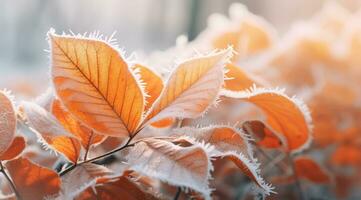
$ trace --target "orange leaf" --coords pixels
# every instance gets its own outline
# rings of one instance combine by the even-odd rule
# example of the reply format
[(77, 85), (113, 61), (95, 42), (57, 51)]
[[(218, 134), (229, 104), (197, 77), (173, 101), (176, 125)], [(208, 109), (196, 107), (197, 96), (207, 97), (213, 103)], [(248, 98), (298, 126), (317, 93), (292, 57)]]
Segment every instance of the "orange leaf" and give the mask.
[(326, 183), (330, 182), (330, 177), (325, 170), (320, 167), (319, 164), (310, 158), (302, 156), (303, 157), (298, 157), (294, 160), (295, 168), (296, 173), (298, 177), (303, 178), (304, 178), (318, 184)]
[(16, 136), (18, 137), (15, 137), (10, 146), (5, 152), (0, 155), (0, 160), (11, 160), (18, 156), (20, 154), (21, 154), (25, 147), (26, 143), (24, 137), (20, 136)]
[(200, 116), (208, 107), (214, 103), (223, 84), (224, 80), (224, 66), (228, 58), (232, 55), (232, 50), (232, 48), (208, 55), (195, 58), (188, 60), (180, 64), (173, 72), (170, 76), (166, 85), (159, 98), (155, 102), (147, 115), (146, 119), (150, 123), (169, 117), (192, 118)]
[(238, 92), (224, 91), (222, 94), (228, 97), (240, 99), (252, 103), (262, 110), (267, 118), (266, 125), (267, 123), (269, 129), (279, 137), (283, 144), (287, 145), (285, 150), (292, 152), (299, 151), (306, 147), (311, 142), (311, 118), (309, 114), (308, 108), (296, 99), (287, 97), (282, 91), (262, 89), (258, 88), (252, 88), (251, 91), (243, 92)]
[(0, 136), (1, 140), (0, 145), (0, 155), (1, 155), (8, 149), (12, 142), (13, 141), (16, 129), (16, 117), (14, 109), (13, 103), (8, 92), (4, 91), (0, 91)]
[(249, 74), (248, 74), (239, 67), (233, 64), (230, 63), (226, 65), (226, 69), (229, 71), (226, 74), (226, 76), (230, 79), (226, 79), (224, 88), (228, 90), (235, 91), (240, 91), (248, 89), (254, 85), (255, 83), (258, 87), (259, 86), (261, 85), (256, 81), (255, 77), (253, 77)]
[(204, 142), (213, 146), (217, 151), (222, 152), (232, 151), (239, 152), (243, 154), (248, 157), (249, 153), (249, 145), (248, 140), (250, 139), (239, 130), (235, 128), (226, 126), (208, 126), (210, 127), (198, 128), (186, 127), (178, 129), (173, 130), (172, 135), (181, 136), (185, 135), (200, 141)]
[(169, 127), (174, 124), (175, 120), (173, 118), (169, 117), (167, 118), (165, 118), (158, 121), (156, 121), (150, 124), (152, 127), (159, 128), (164, 128)]
[(25, 158), (18, 158), (18, 159), (10, 161), (6, 163), (6, 167), (22, 199), (41, 200), (48, 196), (49, 197), (58, 194), (60, 187), (60, 179), (57, 173), (53, 171), (43, 167), (37, 165)]
[(162, 91), (164, 86), (162, 78), (150, 69), (142, 65), (138, 64), (137, 64), (133, 66), (134, 70), (139, 70), (139, 74), (141, 78), (145, 85), (145, 91), (148, 95), (145, 100), (146, 100), (145, 111), (148, 111), (155, 101), (158, 98)]
[(99, 185), (95, 187), (95, 191), (91, 188), (89, 188), (78, 196), (76, 199), (77, 200), (102, 199), (103, 200), (154, 200), (159, 199), (154, 196), (142, 190), (138, 185), (128, 178), (123, 176), (116, 181), (105, 183), (101, 185)]
[(120, 137), (127, 137), (132, 135), (137, 129), (144, 110), (144, 99), (142, 90), (132, 71), (128, 65), (117, 50), (107, 43), (99, 39), (95, 40), (78, 37), (61, 36), (50, 32), (52, 68), (51, 72), (54, 85), (57, 95), (70, 113), (90, 127), (95, 129), (98, 132), (106, 135)]
[(60, 101), (55, 99), (52, 105), (52, 112), (53, 114), (64, 128), (68, 131), (75, 136), (79, 138), (85, 150), (90, 150), (88, 149), (92, 146), (91, 145), (99, 143), (103, 141), (104, 137), (104, 136), (96, 134), (96, 133), (83, 125), (78, 121), (68, 112), (63, 108)]
[(55, 137), (43, 137), (47, 144), (51, 146), (51, 148), (60, 153), (64, 155), (67, 159), (73, 163), (77, 163), (78, 159), (80, 155), (81, 146), (79, 141), (77, 139), (65, 136), (59, 136)]
[(353, 166), (358, 168), (360, 166), (361, 162), (361, 150), (359, 146), (347, 145), (338, 146), (331, 156), (331, 163), (335, 165), (348, 165)]

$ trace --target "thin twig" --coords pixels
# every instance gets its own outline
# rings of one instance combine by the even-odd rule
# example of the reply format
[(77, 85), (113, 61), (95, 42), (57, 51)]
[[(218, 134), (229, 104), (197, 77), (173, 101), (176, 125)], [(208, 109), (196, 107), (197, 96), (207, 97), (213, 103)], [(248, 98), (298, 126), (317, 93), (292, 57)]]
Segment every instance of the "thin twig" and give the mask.
[(84, 157), (84, 161), (88, 160), (87, 159), (90, 147), (93, 140), (94, 133), (95, 132), (91, 131), (91, 134), (88, 141), (86, 148)]
[(177, 191), (173, 199), (174, 200), (178, 200), (179, 196), (180, 198), (181, 191), (181, 187), (178, 187)]
[(82, 165), (82, 164), (96, 161), (100, 159), (111, 155), (124, 149), (129, 147), (134, 146), (134, 144), (130, 144), (131, 140), (135, 137), (130, 137), (126, 143), (126, 144), (120, 147), (102, 155), (95, 157), (91, 159), (82, 161), (67, 168), (63, 171), (59, 173), (59, 176), (63, 176), (74, 169), (78, 166)]
[(299, 180), (298, 175), (297, 175), (295, 167), (294, 162), (290, 154), (291, 153), (287, 153), (286, 158), (287, 156), (288, 161), (291, 166), (293, 176), (295, 180), (295, 184), (297, 188), (299, 195), (299, 196), (301, 199), (302, 200), (306, 200), (305, 196), (302, 189), (301, 184)]
[(22, 199), (14, 184), (6, 172), (4, 167), (1, 161), (0, 162), (0, 172), (3, 173), (3, 174), (9, 183), (11, 188), (15, 194), (17, 199), (19, 200), (23, 200)]

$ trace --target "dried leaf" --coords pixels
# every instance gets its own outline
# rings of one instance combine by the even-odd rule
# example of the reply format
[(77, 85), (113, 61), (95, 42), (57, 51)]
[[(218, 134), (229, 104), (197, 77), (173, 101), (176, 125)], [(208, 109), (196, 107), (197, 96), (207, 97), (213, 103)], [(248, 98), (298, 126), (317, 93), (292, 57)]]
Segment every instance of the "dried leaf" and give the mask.
[(273, 133), (275, 133), (286, 146), (286, 150), (292, 152), (303, 150), (304, 148), (308, 146), (311, 140), (311, 118), (307, 107), (298, 100), (294, 98), (289, 98), (281, 91), (256, 88), (252, 88), (251, 91), (243, 92), (239, 92), (223, 91), (222, 94), (228, 97), (240, 99), (254, 104), (263, 111), (267, 118), (266, 123)]
[(25, 147), (26, 143), (24, 137), (20, 136), (16, 136), (18, 137), (15, 137), (10, 146), (7, 150), (0, 155), (0, 160), (11, 160), (20, 155), (23, 151)]
[(0, 91), (0, 138), (1, 136), (0, 145), (0, 155), (1, 155), (8, 149), (12, 142), (14, 138), (16, 130), (16, 117), (14, 108), (13, 103), (10, 97), (8, 92), (4, 91)]
[(208, 55), (199, 57), (185, 61), (176, 68), (170, 76), (166, 85), (159, 98), (155, 102), (147, 116), (146, 119), (150, 123), (169, 117), (194, 118), (199, 116), (206, 111), (208, 107), (214, 103), (223, 84), (224, 80), (224, 66), (228, 59), (232, 53), (232, 49), (232, 48)]
[(65, 156), (69, 161), (73, 163), (77, 163), (80, 155), (81, 145), (79, 141), (77, 139), (65, 136), (57, 136), (55, 137), (43, 137), (43, 138), (49, 147), (57, 152), (58, 152)]
[(148, 139), (138, 142), (130, 151), (127, 157), (128, 162), (132, 169), (153, 178), (159, 179), (173, 185), (188, 187), (201, 193), (208, 199), (211, 191), (208, 187), (208, 181), (212, 167), (206, 152), (201, 146), (181, 147), (173, 144), (173, 143), (163, 140), (155, 139)]
[(6, 163), (6, 167), (18, 191), (23, 199), (41, 200), (47, 197), (53, 196), (59, 193), (60, 187), (60, 179), (57, 173), (53, 171), (43, 167), (37, 165), (25, 158), (18, 158), (18, 159), (10, 161)]
[(144, 99), (142, 90), (135, 76), (130, 69), (120, 53), (106, 42), (99, 40), (92, 40), (87, 38), (67, 36), (60, 36), (50, 32), (52, 67), (51, 73), (57, 95), (68, 110), (72, 114), (83, 122), (88, 126), (105, 135), (120, 137), (126, 137), (132, 135), (137, 129), (144, 110)]
[(312, 159), (304, 156), (300, 157), (297, 157), (294, 161), (295, 169), (296, 173), (299, 178), (304, 178), (315, 183), (320, 184), (325, 183), (329, 183), (331, 179), (330, 177), (324, 169), (317, 163)]

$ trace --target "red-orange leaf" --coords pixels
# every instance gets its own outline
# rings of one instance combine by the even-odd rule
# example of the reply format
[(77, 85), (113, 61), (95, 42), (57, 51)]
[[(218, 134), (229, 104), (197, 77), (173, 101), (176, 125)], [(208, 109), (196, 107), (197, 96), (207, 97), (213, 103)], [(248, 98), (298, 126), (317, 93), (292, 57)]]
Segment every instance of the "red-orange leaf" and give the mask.
[(297, 174), (298, 177), (303, 178), (304, 178), (318, 184), (326, 183), (330, 182), (330, 177), (325, 170), (321, 168), (321, 166), (312, 159), (307, 157), (299, 157), (294, 160), (295, 168), (295, 170)]
[(16, 136), (18, 137), (15, 137), (10, 146), (5, 152), (0, 155), (0, 160), (10, 160), (15, 158), (16, 157), (21, 154), (25, 147), (26, 143), (24, 137), (20, 136)]
[(59, 192), (60, 186), (60, 179), (57, 173), (53, 171), (43, 167), (37, 165), (25, 158), (18, 158), (18, 159), (10, 161), (6, 163), (6, 167), (22, 199), (37, 200), (42, 200), (46, 197), (54, 196)]
[(62, 36), (50, 33), (51, 52), (52, 68), (51, 72), (54, 85), (57, 95), (70, 113), (90, 127), (102, 134), (119, 137), (127, 137), (132, 135), (137, 129), (143, 114), (144, 108), (144, 101), (143, 92), (131, 69), (118, 51), (106, 42), (99, 39), (95, 40), (80, 37)]
[(0, 144), (0, 155), (6, 151), (9, 147), (13, 141), (16, 129), (16, 117), (13, 104), (12, 101), (9, 96), (9, 93), (5, 91), (0, 91), (0, 139), (1, 137)]

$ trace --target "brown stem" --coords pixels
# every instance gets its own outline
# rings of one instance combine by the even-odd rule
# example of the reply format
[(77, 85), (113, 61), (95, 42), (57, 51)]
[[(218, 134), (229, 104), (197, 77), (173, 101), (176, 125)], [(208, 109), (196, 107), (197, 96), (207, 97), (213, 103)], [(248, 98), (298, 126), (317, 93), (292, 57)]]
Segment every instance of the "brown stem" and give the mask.
[(178, 187), (177, 191), (174, 198), (172, 199), (174, 200), (178, 200), (180, 196), (181, 192), (181, 187)]
[(67, 168), (63, 171), (59, 173), (59, 176), (63, 176), (74, 169), (78, 166), (82, 165), (82, 164), (96, 161), (100, 159), (111, 155), (124, 149), (128, 147), (134, 146), (134, 144), (130, 144), (131, 140), (135, 137), (133, 136), (134, 137), (130, 137), (126, 143), (126, 144), (118, 148), (104, 154), (93, 158), (88, 160), (85, 160), (76, 164), (73, 165)]
[(297, 188), (298, 194), (299, 192), (299, 198), (300, 196), (301, 200), (306, 200), (305, 196), (302, 189), (301, 184), (298, 177), (295, 167), (295, 165), (293, 159), (290, 154), (291, 153), (287, 153), (287, 156), (286, 154), (289, 163), (291, 167), (293, 176), (295, 180), (295, 184)]
[(84, 157), (84, 161), (86, 161), (88, 156), (89, 151), (93, 138), (94, 133), (95, 132), (91, 131), (91, 134), (88, 141), (86, 148)]
[(17, 199), (19, 200), (23, 200), (22, 199), (14, 184), (7, 173), (6, 174), (5, 168), (0, 160), (0, 172), (2, 173), (9, 183), (12, 190), (15, 194)]

